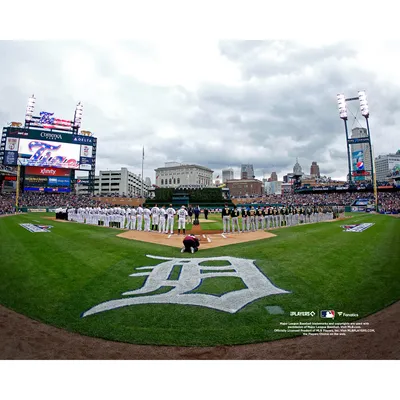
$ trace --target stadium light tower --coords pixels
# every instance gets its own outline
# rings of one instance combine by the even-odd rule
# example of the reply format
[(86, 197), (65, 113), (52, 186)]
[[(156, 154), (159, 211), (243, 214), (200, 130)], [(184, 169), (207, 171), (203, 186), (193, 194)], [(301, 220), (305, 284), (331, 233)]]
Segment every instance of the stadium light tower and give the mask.
[(347, 148), (348, 158), (348, 181), (351, 182), (352, 180), (351, 168), (349, 140), (348, 133), (348, 125), (347, 127), (348, 113), (346, 104), (346, 100), (344, 94), (338, 94), (337, 97), (339, 112), (340, 117), (344, 122), (346, 137)]
[(74, 121), (73, 126), (76, 131), (78, 131), (81, 126), (82, 117), (83, 113), (83, 104), (80, 102), (79, 102), (76, 107), (75, 113), (74, 116)]
[[(369, 108), (367, 98), (365, 92), (366, 91), (359, 91), (358, 94), (358, 98), (360, 103), (360, 107), (361, 113), (364, 117), (366, 121), (368, 137), (370, 138), (369, 115)], [(370, 150), (371, 154), (371, 171), (372, 179), (374, 179), (374, 170), (372, 156), (372, 147), (371, 140), (369, 139)]]
[(35, 106), (36, 100), (35, 96), (33, 95), (29, 98), (28, 103), (25, 115), (25, 125), (29, 125), (32, 120), (32, 118)]
[[(348, 98), (346, 99), (343, 94), (338, 94), (337, 96), (340, 118), (344, 120), (345, 127), (348, 156), (349, 182), (353, 181), (352, 180), (352, 173), (350, 159), (350, 145), (355, 144), (365, 143), (369, 144), (369, 151), (371, 162), (371, 177), (374, 188), (376, 203), (376, 209), (377, 207), (377, 195), (376, 180), (372, 147), (369, 123), (369, 116), (370, 116), (368, 103), (365, 91), (363, 90), (358, 92), (358, 97)], [(359, 100), (361, 113), (364, 117), (366, 121), (367, 129), (367, 136), (363, 137), (353, 138), (349, 139), (348, 134), (347, 122), (348, 116), (346, 101), (355, 101)]]
[(371, 159), (371, 173), (374, 187), (375, 203), (375, 208), (378, 213), (378, 197), (376, 177), (375, 169), (374, 156), (371, 141), (370, 129), (369, 124), (369, 107), (365, 91), (363, 90), (358, 92), (358, 97), (360, 104), (360, 110), (366, 121), (367, 131), (369, 140)]

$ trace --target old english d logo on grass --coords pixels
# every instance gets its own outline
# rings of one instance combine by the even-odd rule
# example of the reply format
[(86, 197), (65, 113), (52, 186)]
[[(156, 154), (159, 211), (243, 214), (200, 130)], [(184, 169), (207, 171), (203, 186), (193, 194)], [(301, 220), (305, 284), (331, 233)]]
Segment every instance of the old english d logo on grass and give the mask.
[[(230, 257), (188, 258), (170, 258), (147, 255), (147, 257), (165, 261), (157, 265), (140, 267), (137, 270), (150, 270), (150, 271), (131, 274), (132, 277), (141, 276), (148, 276), (143, 286), (139, 289), (126, 292), (121, 295), (126, 296), (137, 296), (127, 298), (108, 301), (97, 305), (82, 314), (83, 317), (102, 312), (132, 305), (147, 304), (171, 304), (192, 305), (206, 307), (230, 313), (234, 313), (253, 301), (266, 296), (290, 292), (276, 287), (270, 281), (256, 266), (253, 260)], [(201, 285), (203, 279), (217, 277), (240, 277), (247, 288), (226, 293), (220, 296), (200, 293), (189, 293)], [(203, 266), (199, 264), (210, 261), (225, 261), (231, 265), (225, 266)], [(181, 266), (181, 271), (177, 280), (169, 280), (174, 266)], [(150, 294), (163, 287), (172, 287), (167, 293), (157, 294)]]

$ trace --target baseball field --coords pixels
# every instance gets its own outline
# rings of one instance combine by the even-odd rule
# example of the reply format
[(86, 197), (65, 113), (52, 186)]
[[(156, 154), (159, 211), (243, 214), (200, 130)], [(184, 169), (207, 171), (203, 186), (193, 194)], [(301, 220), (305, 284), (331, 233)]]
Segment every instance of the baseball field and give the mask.
[[(219, 247), (202, 248), (195, 254), (181, 253), (177, 247), (120, 238), (121, 230), (50, 220), (48, 214), (31, 213), (0, 218), (0, 303), (6, 307), (41, 322), (85, 335), (138, 344), (201, 346), (239, 344), (269, 341), (299, 335), (295, 332), (282, 332), (280, 322), (295, 322), (322, 321), (321, 310), (335, 310), (335, 322), (355, 321), (384, 308), (400, 299), (400, 219), (385, 215), (349, 214), (347, 220), (310, 224), (274, 230), (272, 237)], [(371, 223), (371, 227), (361, 232), (345, 232), (341, 225)], [(215, 222), (201, 223), (202, 227), (212, 230), (223, 228), (219, 216), (210, 216)], [(31, 232), (19, 224), (51, 226), (47, 232)], [(338, 312), (357, 315), (353, 317), (340, 316)]]

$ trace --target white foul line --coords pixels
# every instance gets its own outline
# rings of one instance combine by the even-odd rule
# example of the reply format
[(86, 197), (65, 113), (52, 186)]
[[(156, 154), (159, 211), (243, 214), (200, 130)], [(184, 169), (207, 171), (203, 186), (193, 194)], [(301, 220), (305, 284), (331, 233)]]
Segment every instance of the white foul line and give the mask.
[(171, 236), (171, 233), (168, 237), (168, 240)]
[(220, 235), (225, 239), (226, 239), (226, 236), (223, 234)]

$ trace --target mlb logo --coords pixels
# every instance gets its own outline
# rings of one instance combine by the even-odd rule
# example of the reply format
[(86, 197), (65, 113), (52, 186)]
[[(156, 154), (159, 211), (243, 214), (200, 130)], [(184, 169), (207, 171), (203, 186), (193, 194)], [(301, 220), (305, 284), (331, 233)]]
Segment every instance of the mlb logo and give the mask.
[(321, 318), (329, 318), (334, 319), (335, 315), (335, 311), (333, 310), (323, 310), (319, 312), (321, 313), (320, 314)]

